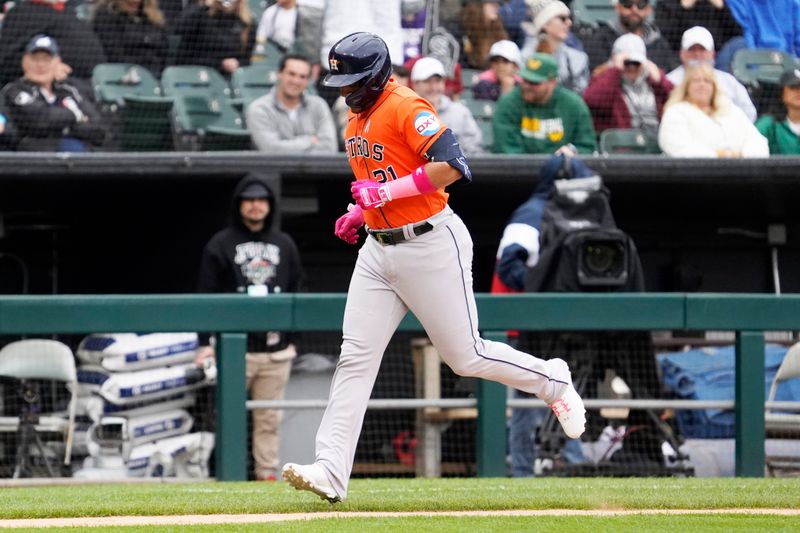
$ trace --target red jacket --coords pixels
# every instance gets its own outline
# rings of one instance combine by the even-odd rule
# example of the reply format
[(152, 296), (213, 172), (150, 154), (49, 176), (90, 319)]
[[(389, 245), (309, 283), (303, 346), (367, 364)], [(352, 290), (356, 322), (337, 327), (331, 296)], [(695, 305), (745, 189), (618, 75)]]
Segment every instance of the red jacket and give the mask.
[[(601, 74), (594, 75), (582, 96), (590, 109), (593, 118), (595, 129), (598, 134), (607, 128), (631, 128), (632, 124), (630, 112), (624, 98), (622, 88), (622, 71), (614, 67), (608, 67)], [(672, 83), (667, 79), (665, 73), (662, 69), (659, 83), (648, 82), (654, 93), (659, 120), (663, 113), (663, 107), (673, 87)]]

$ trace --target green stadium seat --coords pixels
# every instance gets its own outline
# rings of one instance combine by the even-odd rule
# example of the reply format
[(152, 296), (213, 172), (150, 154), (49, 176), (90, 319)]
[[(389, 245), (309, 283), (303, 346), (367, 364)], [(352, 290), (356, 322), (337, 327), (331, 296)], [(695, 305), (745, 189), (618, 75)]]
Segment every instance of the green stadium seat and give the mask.
[(164, 94), (168, 96), (203, 96), (210, 99), (215, 98), (229, 98), (231, 93), (226, 81), (217, 70), (204, 66), (171, 66), (164, 69), (161, 78), (161, 84)]
[(488, 151), (492, 151), (493, 141), (493, 121), (489, 118), (479, 118), (481, 119), (476, 119), (482, 134), (482, 143), (484, 148)]
[(482, 71), (481, 69), (465, 68), (461, 68), (461, 74), (462, 82), (465, 92), (469, 91), (478, 81), (478, 77)]
[(475, 99), (470, 96), (466, 97), (462, 96), (461, 102), (468, 108), (476, 120), (483, 119), (488, 119), (490, 122), (493, 115), (496, 102), (490, 100), (480, 99)]
[(173, 104), (173, 98), (163, 95), (158, 81), (146, 68), (139, 65), (123, 63), (105, 63), (97, 65), (93, 70), (92, 83), (96, 97), (101, 109), (111, 120), (114, 125), (119, 149), (126, 151), (158, 151), (171, 149), (169, 112)]
[(259, 43), (256, 45), (251, 58), (251, 64), (261, 66), (269, 71), (278, 72), (280, 63), (285, 53), (276, 44), (268, 40), (266, 43)]
[(268, 93), (276, 82), (276, 71), (270, 68), (270, 66), (262, 63), (257, 63), (237, 69), (232, 75), (230, 85), (233, 98), (233, 102), (244, 108), (252, 101)]
[(765, 49), (741, 49), (735, 54), (731, 65), (734, 76), (743, 84), (750, 87), (758, 87), (762, 84), (778, 85), (780, 78), (785, 71), (796, 68), (796, 61), (794, 57), (779, 50)]
[(239, 150), (246, 150), (251, 148), (250, 134), (244, 126), (244, 122), (241, 116), (225, 98), (210, 98), (200, 95), (180, 95), (176, 97), (172, 115), (172, 122), (174, 143), (177, 150), (196, 151)]
[(656, 139), (637, 129), (620, 129), (612, 128), (603, 131), (600, 135), (600, 151), (602, 155), (635, 155), (660, 154), (661, 152)]
[(571, 4), (571, 10), (576, 21), (592, 25), (596, 25), (601, 22), (609, 22), (615, 20), (617, 17), (614, 5), (608, 0), (573, 0)]
[(270, 4), (274, 3), (267, 0), (246, 0), (253, 17), (253, 21), (257, 28), (262, 16), (264, 12)]

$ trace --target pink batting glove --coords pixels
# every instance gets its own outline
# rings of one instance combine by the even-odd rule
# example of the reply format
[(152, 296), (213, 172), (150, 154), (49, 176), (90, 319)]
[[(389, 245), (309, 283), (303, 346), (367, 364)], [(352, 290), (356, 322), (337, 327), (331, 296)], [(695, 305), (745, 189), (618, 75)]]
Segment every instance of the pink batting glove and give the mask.
[(372, 209), (380, 207), (384, 205), (392, 199), (387, 186), (370, 180), (359, 180), (351, 183), (351, 192), (353, 198), (361, 209)]
[(358, 240), (358, 229), (364, 225), (364, 219), (362, 211), (360, 207), (349, 204), (347, 213), (337, 219), (335, 223), (335, 235), (342, 240), (351, 245), (357, 244)]

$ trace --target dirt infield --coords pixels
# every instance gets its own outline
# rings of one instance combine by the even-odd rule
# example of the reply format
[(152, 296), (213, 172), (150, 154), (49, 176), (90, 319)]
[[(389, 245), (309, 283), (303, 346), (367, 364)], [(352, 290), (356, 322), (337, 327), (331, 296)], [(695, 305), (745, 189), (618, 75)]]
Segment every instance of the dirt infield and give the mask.
[(448, 516), (594, 516), (649, 515), (716, 515), (723, 514), (800, 516), (800, 509), (680, 509), (676, 510), (654, 509), (630, 510), (587, 510), (552, 509), (546, 510), (459, 511), (447, 512), (336, 512), (273, 514), (240, 514), (145, 516), (88, 517), (68, 518), (24, 519), (0, 520), (0, 528), (43, 528), (78, 527), (143, 526), (233, 524), (262, 523), (317, 519), (363, 517), (375, 518), (419, 516), (427, 517)]

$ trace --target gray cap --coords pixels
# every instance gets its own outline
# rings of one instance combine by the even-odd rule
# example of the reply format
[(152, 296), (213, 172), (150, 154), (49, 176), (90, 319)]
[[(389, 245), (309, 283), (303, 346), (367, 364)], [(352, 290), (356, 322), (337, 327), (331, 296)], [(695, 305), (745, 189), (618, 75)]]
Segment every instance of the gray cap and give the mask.
[(267, 188), (263, 184), (256, 182), (252, 182), (247, 185), (242, 191), (239, 195), (239, 199), (246, 199), (269, 198), (271, 196)]

